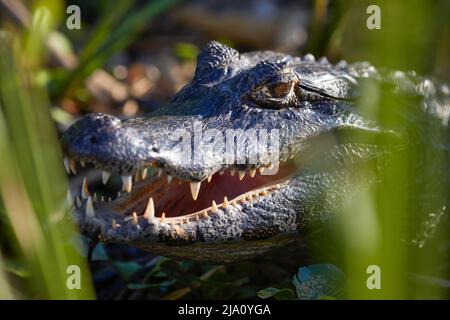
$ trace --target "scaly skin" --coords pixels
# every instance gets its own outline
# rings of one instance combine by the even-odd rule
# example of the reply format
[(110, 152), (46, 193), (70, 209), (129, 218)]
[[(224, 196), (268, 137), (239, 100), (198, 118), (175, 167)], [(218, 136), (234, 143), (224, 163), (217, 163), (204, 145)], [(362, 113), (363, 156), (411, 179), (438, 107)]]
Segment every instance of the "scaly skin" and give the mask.
[[(295, 166), (291, 174), (259, 191), (245, 201), (239, 195), (237, 204), (206, 209), (208, 214), (184, 212), (183, 216), (160, 219), (158, 211), (155, 216), (144, 215), (148, 197), (140, 196), (145, 190), (167, 188), (167, 183), (155, 176), (134, 184), (133, 191), (110, 202), (93, 203), (95, 214), (88, 208), (85, 200), (80, 202), (74, 213), (75, 220), (85, 234), (108, 242), (125, 243), (147, 249), (162, 255), (196, 260), (225, 261), (247, 258), (300, 241), (306, 229), (321, 223), (333, 214), (343, 195), (353, 192), (361, 182), (351, 177), (348, 168), (384, 157), (399, 146), (381, 146), (374, 143), (374, 136), (385, 135), (394, 141), (406, 133), (415, 132), (413, 119), (411, 128), (389, 128), (363, 116), (357, 111), (361, 85), (366, 82), (373, 82), (386, 87), (389, 94), (414, 97), (409, 118), (418, 112), (423, 120), (447, 132), (450, 109), (449, 88), (411, 73), (380, 71), (367, 63), (348, 64), (344, 62), (334, 65), (323, 59), (316, 61), (310, 54), (302, 58), (271, 52), (240, 53), (217, 42), (212, 42), (200, 53), (194, 79), (176, 95), (168, 105), (145, 117), (122, 121), (112, 115), (88, 114), (73, 125), (62, 137), (63, 149), (68, 158), (92, 164), (100, 169), (125, 176), (133, 176), (148, 167), (158, 168), (181, 181), (203, 181), (213, 175), (215, 180), (221, 170), (248, 170), (267, 166), (274, 162), (274, 143), (269, 139), (268, 146), (259, 152), (258, 162), (249, 163), (248, 156), (258, 152), (253, 142), (245, 148), (235, 148), (236, 155), (245, 157), (245, 163), (224, 164), (223, 158), (213, 151), (206, 142), (200, 142), (195, 151), (202, 155), (197, 162), (188, 161), (177, 148), (177, 142), (168, 137), (179, 128), (191, 133), (197, 124), (204, 131), (216, 128), (224, 137), (227, 129), (277, 129), (279, 133), (279, 160), (281, 164)], [(340, 134), (351, 130), (368, 139), (361, 141), (341, 141)], [(332, 145), (316, 148), (321, 140), (333, 136)], [(312, 156), (313, 161), (291, 161), (291, 157), (302, 158)], [(444, 148), (439, 150), (448, 156), (448, 138)], [(236, 137), (246, 138), (241, 132)]]

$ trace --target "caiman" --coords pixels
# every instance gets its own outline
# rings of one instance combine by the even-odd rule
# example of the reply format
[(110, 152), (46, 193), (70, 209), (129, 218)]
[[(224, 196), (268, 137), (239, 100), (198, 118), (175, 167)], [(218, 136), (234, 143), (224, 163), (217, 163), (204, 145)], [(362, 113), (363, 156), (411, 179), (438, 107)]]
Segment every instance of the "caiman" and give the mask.
[[(411, 72), (380, 70), (366, 62), (330, 64), (326, 58), (316, 59), (310, 54), (300, 57), (269, 51), (242, 53), (217, 42), (211, 42), (199, 53), (194, 79), (178, 92), (169, 103), (146, 116), (123, 120), (111, 115), (96, 113), (84, 115), (64, 133), (61, 139), (66, 170), (75, 174), (77, 163), (90, 164), (102, 171), (103, 183), (110, 183), (111, 174), (121, 175), (123, 191), (111, 199), (95, 196), (85, 179), (79, 196), (75, 198), (74, 219), (84, 234), (105, 242), (130, 244), (164, 256), (204, 261), (230, 261), (252, 257), (296, 242), (311, 228), (321, 225), (332, 216), (343, 197), (369, 181), (378, 182), (376, 176), (359, 177), (350, 173), (360, 164), (386, 159), (389, 154), (404, 147), (405, 143), (418, 143), (426, 139), (436, 153), (445, 157), (442, 165), (433, 169), (432, 179), (442, 179), (447, 187), (448, 182), (450, 91), (447, 85)], [(404, 119), (402, 127), (381, 122), (371, 113), (360, 110), (366, 87), (379, 87), (379, 102), (386, 96), (397, 97), (399, 106), (391, 112)], [(435, 211), (448, 209), (447, 198), (442, 198), (424, 210)], [(429, 130), (423, 134), (424, 123)]]

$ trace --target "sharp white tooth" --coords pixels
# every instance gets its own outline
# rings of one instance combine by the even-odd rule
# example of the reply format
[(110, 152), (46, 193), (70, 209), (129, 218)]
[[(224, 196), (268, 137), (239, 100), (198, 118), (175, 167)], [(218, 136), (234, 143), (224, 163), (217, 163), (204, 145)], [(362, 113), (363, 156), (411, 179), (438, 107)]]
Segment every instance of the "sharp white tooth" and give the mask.
[(83, 180), (81, 191), (81, 195), (82, 199), (86, 199), (90, 196), (88, 188), (87, 178), (85, 177)]
[(191, 193), (193, 200), (196, 200), (198, 196), (201, 184), (201, 182), (190, 182), (190, 187)]
[(107, 200), (109, 201), (107, 202), (109, 202), (113, 201), (112, 200), (111, 196), (110, 198), (109, 196)]
[(69, 161), (69, 165), (70, 169), (73, 174), (76, 174), (76, 164), (75, 160), (70, 159)]
[(248, 200), (246, 200), (246, 195), (244, 195), (243, 197), (242, 195), (241, 202), (244, 203)]
[(120, 197), (121, 196), (121, 192), (119, 191), (118, 190), (117, 197)]
[(141, 179), (144, 180), (147, 176), (147, 168), (145, 168), (140, 171)]
[(163, 222), (164, 222), (165, 218), (165, 212), (163, 212), (160, 218), (160, 221)]
[(105, 202), (105, 199), (103, 195), (102, 195), (100, 200), (101, 202)]
[(254, 178), (252, 177), (254, 177), (256, 173), (256, 170), (257, 169), (253, 168), (249, 170), (250, 177)]
[(229, 204), (228, 201), (227, 197), (225, 195), (223, 202), (223, 208), (227, 208)]
[(99, 201), (98, 197), (96, 193), (94, 193), (93, 200), (93, 202), (98, 202)]
[(144, 214), (144, 217), (148, 219), (153, 219), (155, 215), (154, 202), (152, 197), (150, 197)]
[(158, 168), (157, 175), (158, 177), (162, 177), (161, 176), (163, 172), (164, 171), (160, 168)]
[(237, 204), (237, 200), (235, 199), (231, 201), (231, 205), (234, 206), (238, 205)]
[(258, 167), (259, 174), (262, 174), (264, 172), (265, 168), (264, 167), (260, 167), (259, 169)]
[(74, 204), (74, 200), (72, 195), (70, 191), (70, 189), (68, 189), (66, 195), (66, 200), (69, 207), (72, 207)]
[(221, 175), (225, 174), (224, 173), (224, 170), (220, 170), (219, 173)]
[(116, 219), (112, 219), (112, 227), (113, 229), (117, 229), (118, 227), (118, 223), (117, 225)]
[(95, 216), (95, 210), (94, 210), (92, 198), (89, 196), (87, 199), (85, 211), (85, 214), (87, 218), (91, 218)]
[(264, 189), (261, 191), (261, 195), (266, 196), (268, 193), (266, 189)]
[(136, 212), (133, 212), (132, 217), (132, 223), (135, 225), (139, 224), (138, 223), (138, 217)]
[(208, 183), (210, 183), (212, 179), (212, 175), (207, 178)]
[(71, 172), (70, 167), (70, 161), (68, 157), (66, 156), (64, 156), (64, 166), (67, 173), (68, 174), (72, 173)]
[(122, 176), (123, 189), (128, 192), (131, 192), (132, 188), (132, 176)]
[(86, 165), (84, 161), (80, 161), (81, 166), (84, 168), (85, 168), (85, 164)]
[(82, 201), (78, 196), (76, 199), (76, 207), (79, 208), (82, 206)]
[(272, 168), (273, 170), (274, 165), (272, 163), (268, 165), (267, 168), (271, 170)]
[(167, 175), (167, 181), (169, 185), (172, 181), (173, 177), (171, 175)]
[(235, 169), (231, 169), (230, 171), (230, 175), (233, 176), (235, 175)]
[(218, 209), (215, 201), (213, 199), (212, 203), (212, 207), (211, 212), (213, 213), (217, 213), (218, 211)]
[(245, 175), (245, 171), (243, 170), (239, 170), (238, 174), (239, 176), (239, 180), (242, 181), (242, 179), (243, 179)]
[(202, 212), (202, 216), (203, 218), (207, 218), (208, 216), (207, 210), (205, 208)]

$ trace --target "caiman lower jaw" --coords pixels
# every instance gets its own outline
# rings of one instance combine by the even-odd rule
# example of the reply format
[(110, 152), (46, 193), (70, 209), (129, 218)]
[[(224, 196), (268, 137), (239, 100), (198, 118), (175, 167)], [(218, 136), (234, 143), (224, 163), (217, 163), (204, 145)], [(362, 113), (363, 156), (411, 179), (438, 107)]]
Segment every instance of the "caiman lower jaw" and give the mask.
[[(104, 215), (111, 217), (117, 217), (111, 220), (111, 226), (114, 230), (120, 226), (119, 221), (129, 221), (134, 224), (138, 224), (139, 219), (144, 219), (151, 223), (157, 220), (161, 223), (174, 224), (198, 221), (205, 219), (221, 210), (225, 209), (229, 206), (243, 206), (268, 195), (279, 188), (295, 171), (295, 166), (291, 163), (281, 163), (277, 174), (271, 175), (262, 175), (264, 168), (254, 169), (247, 171), (230, 169), (217, 172), (203, 182), (183, 181), (164, 173), (160, 168), (153, 177), (139, 176), (133, 185), (133, 179), (123, 178), (122, 192), (118, 192), (118, 196), (114, 199), (98, 196), (89, 189), (87, 179), (84, 178), (80, 194), (75, 201), (75, 205), (78, 212), (83, 214), (87, 218)], [(75, 161), (65, 159), (66, 171), (76, 173)], [(103, 183), (107, 184), (110, 175), (103, 172)], [(72, 196), (69, 195), (72, 202)]]

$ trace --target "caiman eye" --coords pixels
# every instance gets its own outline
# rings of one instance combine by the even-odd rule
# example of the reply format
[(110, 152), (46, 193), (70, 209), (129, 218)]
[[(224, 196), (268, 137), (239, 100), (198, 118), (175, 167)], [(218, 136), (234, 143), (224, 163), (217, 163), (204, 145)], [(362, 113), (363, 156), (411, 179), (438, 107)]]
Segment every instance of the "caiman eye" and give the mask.
[(293, 86), (293, 82), (284, 82), (286, 83), (281, 83), (269, 84), (262, 87), (262, 92), (269, 98), (282, 98), (288, 95), (291, 91)]
[(297, 81), (284, 81), (282, 82), (278, 81), (276, 82), (272, 82), (266, 83), (256, 88), (252, 91), (251, 96), (252, 100), (259, 106), (264, 108), (273, 108), (278, 109), (286, 107), (295, 97), (295, 92), (294, 88)]

